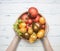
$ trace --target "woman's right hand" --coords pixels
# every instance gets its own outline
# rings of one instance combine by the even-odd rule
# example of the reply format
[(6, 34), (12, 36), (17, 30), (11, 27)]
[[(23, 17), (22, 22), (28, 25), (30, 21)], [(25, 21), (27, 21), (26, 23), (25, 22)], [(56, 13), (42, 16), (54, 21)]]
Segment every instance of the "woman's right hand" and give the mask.
[(45, 51), (53, 51), (53, 50), (47, 37), (45, 37), (41, 40), (44, 47)]

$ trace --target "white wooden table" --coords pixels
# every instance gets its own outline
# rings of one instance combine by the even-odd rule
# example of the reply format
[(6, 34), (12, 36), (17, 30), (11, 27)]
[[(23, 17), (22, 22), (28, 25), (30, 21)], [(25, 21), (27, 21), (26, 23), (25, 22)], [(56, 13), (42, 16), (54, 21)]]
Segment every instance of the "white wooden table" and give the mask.
[[(0, 0), (0, 51), (6, 51), (6, 49), (9, 45), (13, 39), (13, 38), (15, 34), (13, 30), (13, 25), (16, 20), (20, 14), (24, 12), (25, 11), (27, 11), (29, 7), (33, 6), (37, 8), (42, 15), (45, 16), (46, 19), (49, 25), (49, 30), (48, 37), (51, 44), (54, 50), (55, 51), (60, 51), (60, 0), (28, 0), (30, 1), (26, 0)], [(20, 42), (18, 47), (17, 50), (18, 51), (44, 51), (44, 49), (41, 42), (39, 40), (35, 43), (34, 44), (30, 44), (27, 42), (23, 40), (20, 41), (22, 42)]]

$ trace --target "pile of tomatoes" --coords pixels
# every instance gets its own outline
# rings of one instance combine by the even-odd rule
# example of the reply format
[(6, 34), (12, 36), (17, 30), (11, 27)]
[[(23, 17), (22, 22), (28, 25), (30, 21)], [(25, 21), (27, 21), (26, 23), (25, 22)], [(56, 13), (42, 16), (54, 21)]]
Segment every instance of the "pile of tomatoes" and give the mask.
[(30, 7), (27, 12), (23, 13), (18, 19), (14, 25), (14, 29), (17, 33), (19, 37), (20, 36), (25, 39), (29, 41), (31, 43), (35, 42), (37, 39), (42, 39), (44, 37), (45, 33), (46, 26), (46, 22), (45, 18), (41, 15), (39, 14), (38, 10), (34, 7)]

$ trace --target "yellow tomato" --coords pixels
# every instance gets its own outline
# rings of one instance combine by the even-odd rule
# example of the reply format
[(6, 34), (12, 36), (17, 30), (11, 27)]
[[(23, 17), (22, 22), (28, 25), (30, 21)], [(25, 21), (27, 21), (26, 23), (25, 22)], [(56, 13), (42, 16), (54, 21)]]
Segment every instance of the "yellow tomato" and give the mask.
[(37, 37), (35, 33), (33, 33), (30, 38), (33, 40), (36, 40), (37, 38)]
[(29, 41), (31, 43), (35, 42), (30, 38)]
[(30, 26), (28, 29), (28, 33), (31, 34), (33, 33), (33, 30)]
[(33, 43), (35, 41), (30, 38), (29, 41), (31, 43)]
[(37, 37), (39, 38), (43, 38), (45, 33), (45, 31), (46, 30), (42, 29), (37, 33)]
[(27, 32), (27, 29), (25, 28), (20, 28), (20, 32), (23, 33)]
[(26, 27), (26, 23), (20, 23), (19, 26), (19, 28), (25, 28)]
[(39, 22), (41, 23), (39, 24), (44, 24), (45, 22), (45, 18), (44, 17), (40, 17)]
[(29, 41), (31, 43), (33, 43), (37, 38), (36, 34), (34, 33), (30, 36)]

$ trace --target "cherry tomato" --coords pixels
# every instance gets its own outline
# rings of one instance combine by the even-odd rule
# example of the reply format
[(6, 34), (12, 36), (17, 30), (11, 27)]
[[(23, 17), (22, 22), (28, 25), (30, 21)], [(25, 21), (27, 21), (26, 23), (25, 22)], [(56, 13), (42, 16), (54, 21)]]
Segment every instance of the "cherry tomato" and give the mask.
[(27, 29), (25, 28), (21, 28), (19, 29), (21, 33), (26, 33), (27, 31)]
[(38, 22), (40, 17), (38, 14), (37, 17), (34, 19), (33, 20), (34, 22)]
[(28, 14), (23, 14), (25, 15), (22, 15), (21, 19), (25, 22), (27, 23), (28, 19), (29, 19)]
[(38, 23), (34, 23), (32, 26), (34, 32), (38, 32), (38, 31), (40, 28), (40, 24)]
[(32, 27), (32, 24), (26, 24), (26, 25), (27, 31), (29, 27)]
[(37, 38), (37, 37), (35, 33), (33, 33), (30, 38), (33, 40), (36, 40)]
[(36, 34), (34, 33), (30, 36), (29, 41), (31, 43), (35, 42), (35, 41), (37, 38)]
[(20, 23), (19, 26), (19, 28), (23, 28), (26, 27), (26, 23)]
[(33, 31), (32, 27), (30, 27), (28, 28), (28, 32), (30, 35), (34, 32)]
[(44, 29), (45, 29), (46, 25), (41, 25), (41, 28)]
[(40, 17), (39, 21), (41, 25), (42, 24), (46, 24), (44, 23), (46, 22), (44, 17)]
[(37, 33), (37, 37), (39, 38), (43, 38), (44, 36), (45, 31), (46, 30), (42, 29)]
[(32, 24), (32, 19), (28, 19), (27, 23), (30, 24)]
[(28, 33), (25, 33), (21, 36), (24, 38), (28, 40), (30, 36)]
[(27, 31), (29, 27), (27, 23), (26, 27)]

